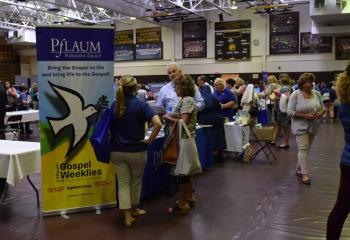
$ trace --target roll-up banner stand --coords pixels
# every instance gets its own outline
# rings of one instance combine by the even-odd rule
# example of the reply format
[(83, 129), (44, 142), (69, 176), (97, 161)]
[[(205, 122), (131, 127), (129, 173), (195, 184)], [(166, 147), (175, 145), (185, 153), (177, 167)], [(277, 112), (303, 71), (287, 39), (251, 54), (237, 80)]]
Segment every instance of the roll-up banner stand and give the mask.
[(42, 179), (43, 215), (54, 215), (86, 210), (99, 209), (105, 207), (115, 207), (116, 201), (115, 174), (112, 165), (103, 163), (97, 161), (89, 139), (104, 108), (111, 105), (113, 100), (113, 75), (114, 67), (113, 56), (114, 28), (107, 28), (76, 26), (38, 26), (36, 30), (38, 80), (39, 88), (40, 110), (40, 130)]

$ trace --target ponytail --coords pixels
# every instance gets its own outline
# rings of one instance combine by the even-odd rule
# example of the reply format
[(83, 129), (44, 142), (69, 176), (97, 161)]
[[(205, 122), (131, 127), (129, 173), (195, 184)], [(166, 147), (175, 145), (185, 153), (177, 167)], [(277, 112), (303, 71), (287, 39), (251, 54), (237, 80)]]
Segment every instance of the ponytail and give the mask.
[(123, 117), (124, 113), (125, 113), (126, 107), (124, 95), (123, 88), (122, 86), (119, 86), (116, 93), (116, 98), (117, 102), (115, 110), (116, 117), (119, 118)]
[(116, 95), (116, 101), (115, 114), (117, 118), (122, 118), (124, 115), (127, 107), (126, 104), (125, 99), (125, 95), (132, 94), (136, 91), (137, 83), (136, 78), (131, 76), (123, 76), (120, 81), (120, 85), (117, 90)]

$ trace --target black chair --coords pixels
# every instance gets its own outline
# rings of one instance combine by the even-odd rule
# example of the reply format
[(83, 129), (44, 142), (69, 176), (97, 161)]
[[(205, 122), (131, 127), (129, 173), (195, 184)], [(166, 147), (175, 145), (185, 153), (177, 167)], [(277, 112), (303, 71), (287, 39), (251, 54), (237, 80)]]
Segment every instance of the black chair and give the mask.
[(19, 139), (19, 137), (18, 137), (21, 131), (20, 128), (20, 124), (22, 120), (22, 115), (12, 115), (14, 116), (9, 116), (6, 121), (5, 125), (5, 129), (0, 129), (0, 134), (6, 135), (4, 134), (8, 133), (12, 133), (13, 135), (13, 140), (17, 139), (18, 141)]
[(251, 124), (250, 126), (250, 130), (252, 134), (252, 141), (256, 143), (257, 147), (257, 149), (253, 154), (251, 160), (251, 161), (255, 160), (255, 159), (260, 152), (263, 152), (267, 161), (268, 161), (271, 165), (274, 160), (276, 161), (277, 159), (275, 155), (270, 146), (271, 146), (272, 139), (263, 139), (259, 137), (254, 128)]
[(6, 183), (6, 178), (0, 178), (0, 206), (1, 206), (5, 198), (7, 192), (9, 188), (7, 181)]

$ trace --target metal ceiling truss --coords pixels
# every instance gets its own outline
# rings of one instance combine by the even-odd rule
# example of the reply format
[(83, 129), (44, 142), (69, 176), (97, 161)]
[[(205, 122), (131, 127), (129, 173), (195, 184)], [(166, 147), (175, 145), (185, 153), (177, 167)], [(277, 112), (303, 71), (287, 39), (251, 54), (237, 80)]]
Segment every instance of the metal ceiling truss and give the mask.
[(44, 0), (28, 0), (24, 2), (13, 0), (0, 0), (0, 24), (0, 28), (4, 26), (10, 26), (17, 29), (22, 28), (28, 29), (35, 28), (36, 25), (43, 24), (53, 24), (69, 22), (75, 22), (85, 24), (113, 24), (117, 22), (125, 22), (129, 17), (119, 13), (102, 8), (72, 0), (50, 0), (52, 1)]
[(218, 10), (221, 12), (226, 13), (224, 14), (232, 15), (230, 8), (234, 3), (234, 1), (230, 0), (167, 0), (167, 2), (182, 8), (190, 12), (198, 15), (199, 13), (199, 16), (203, 17), (203, 12), (207, 11)]
[[(252, 8), (263, 5), (270, 6), (276, 4), (284, 4), (293, 5), (307, 2), (310, 0), (257, 0), (253, 1), (247, 0), (113, 0), (96, 2), (95, 0), (4, 0), (0, 0), (0, 28), (7, 29), (33, 29), (36, 25), (43, 24), (61, 24), (73, 22), (84, 24), (97, 24), (108, 25), (120, 22), (130, 24), (130, 17), (125, 15), (126, 14), (146, 21), (162, 23), (192, 20), (201, 18), (205, 18), (205, 12), (208, 11), (216, 10), (229, 15), (232, 15), (231, 7), (235, 6)], [(95, 6), (100, 5), (101, 7)]]

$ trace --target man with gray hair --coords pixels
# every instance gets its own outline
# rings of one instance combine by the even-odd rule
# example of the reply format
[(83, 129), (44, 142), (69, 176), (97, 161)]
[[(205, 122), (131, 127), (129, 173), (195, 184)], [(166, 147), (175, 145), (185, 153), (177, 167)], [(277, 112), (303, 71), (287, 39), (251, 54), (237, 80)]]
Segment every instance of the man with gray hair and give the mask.
[[(170, 82), (161, 88), (157, 98), (156, 106), (163, 106), (166, 112), (168, 113), (172, 113), (177, 105), (179, 101), (179, 98), (175, 92), (174, 84), (174, 80), (180, 75), (182, 74), (182, 71), (179, 66), (178, 63), (174, 62), (170, 62), (167, 67), (167, 70)], [(197, 111), (201, 111), (204, 107), (204, 100), (201, 95), (197, 87), (195, 87), (195, 94), (194, 99), (196, 103), (197, 109)]]

